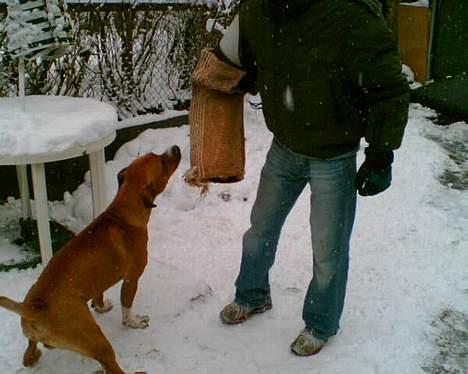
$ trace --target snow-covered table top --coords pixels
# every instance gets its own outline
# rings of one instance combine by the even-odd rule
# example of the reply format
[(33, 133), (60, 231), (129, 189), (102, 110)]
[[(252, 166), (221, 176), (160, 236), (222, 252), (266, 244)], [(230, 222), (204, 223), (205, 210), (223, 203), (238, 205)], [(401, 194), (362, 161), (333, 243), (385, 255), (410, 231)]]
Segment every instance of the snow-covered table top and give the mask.
[(49, 162), (74, 157), (84, 153), (91, 153), (105, 147), (114, 139), (117, 122), (116, 110), (110, 105), (93, 99), (59, 96), (26, 96), (24, 110), (23, 112), (20, 97), (8, 98), (0, 98), (0, 164), (15, 164)]

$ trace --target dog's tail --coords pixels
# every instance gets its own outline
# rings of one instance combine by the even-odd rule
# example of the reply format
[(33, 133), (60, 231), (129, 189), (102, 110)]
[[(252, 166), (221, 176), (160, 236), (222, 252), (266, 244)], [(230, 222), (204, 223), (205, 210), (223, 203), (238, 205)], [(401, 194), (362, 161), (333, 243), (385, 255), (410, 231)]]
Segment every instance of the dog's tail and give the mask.
[(23, 304), (21, 303), (16, 302), (6, 297), (4, 297), (0, 296), (0, 306), (5, 308), (20, 315), (22, 315), (23, 311)]

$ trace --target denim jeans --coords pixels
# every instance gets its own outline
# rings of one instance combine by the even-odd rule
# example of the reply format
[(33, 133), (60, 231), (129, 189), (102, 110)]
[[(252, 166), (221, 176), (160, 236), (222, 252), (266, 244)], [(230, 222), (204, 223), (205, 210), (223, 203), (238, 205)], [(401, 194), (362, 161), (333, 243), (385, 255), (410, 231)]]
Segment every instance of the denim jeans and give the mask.
[(274, 140), (268, 154), (262, 171), (256, 198), (251, 214), (251, 227), (244, 233), (242, 258), (240, 272), (236, 281), (236, 294), (235, 301), (240, 304), (255, 307), (271, 301), (269, 278), (269, 271), (274, 262), (280, 232), (287, 216), (308, 182), (311, 190), (310, 205), (310, 224), (312, 237), (313, 259), (313, 275), (307, 291), (303, 308), (303, 319), (307, 328), (318, 338), (326, 339), (337, 332), (345, 298), (349, 259), (349, 243), (355, 215), (356, 201), (355, 179), (356, 171), (356, 152), (332, 159), (327, 160), (311, 158), (295, 153)]

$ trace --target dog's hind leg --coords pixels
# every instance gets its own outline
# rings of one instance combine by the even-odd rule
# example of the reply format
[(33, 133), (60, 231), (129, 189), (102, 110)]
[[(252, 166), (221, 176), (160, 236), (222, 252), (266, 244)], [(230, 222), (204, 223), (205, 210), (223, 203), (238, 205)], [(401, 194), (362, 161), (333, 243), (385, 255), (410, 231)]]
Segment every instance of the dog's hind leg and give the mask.
[(57, 348), (67, 349), (81, 354), (97, 361), (101, 364), (106, 374), (126, 374), (120, 367), (118, 363), (112, 346), (99, 327), (86, 304), (81, 305), (75, 305), (69, 306), (68, 313), (60, 315), (60, 320), (54, 321), (54, 324), (61, 327), (57, 334), (56, 340), (61, 344), (57, 344)]
[(104, 300), (104, 297), (102, 293), (99, 297), (93, 299), (91, 305), (93, 309), (97, 311), (95, 312), (104, 313), (110, 311), (113, 307), (112, 301), (108, 300)]
[(87, 333), (89, 339), (85, 344), (81, 344), (82, 340), (80, 343), (81, 347), (77, 347), (82, 354), (92, 358), (99, 362), (102, 366), (106, 374), (126, 374), (120, 367), (117, 362), (115, 354), (113, 349), (110, 343), (100, 330), (96, 324), (97, 329), (92, 329), (94, 330), (91, 334)]
[(126, 374), (120, 367), (117, 362), (115, 354), (113, 349), (111, 345), (105, 336), (99, 330), (99, 333), (95, 332), (92, 334), (93, 338), (93, 342), (91, 346), (81, 347), (84, 348), (81, 353), (98, 361), (102, 366), (106, 374)]
[(93, 329), (93, 332), (86, 331), (86, 338), (83, 336), (77, 337), (79, 343), (72, 349), (86, 356), (94, 359), (100, 363), (106, 374), (126, 374), (120, 367), (117, 362), (113, 348), (96, 324), (97, 329)]
[(29, 339), (28, 346), (24, 354), (23, 359), (23, 364), (26, 368), (33, 365), (38, 361), (41, 356), (41, 352), (37, 347), (37, 341), (36, 341)]

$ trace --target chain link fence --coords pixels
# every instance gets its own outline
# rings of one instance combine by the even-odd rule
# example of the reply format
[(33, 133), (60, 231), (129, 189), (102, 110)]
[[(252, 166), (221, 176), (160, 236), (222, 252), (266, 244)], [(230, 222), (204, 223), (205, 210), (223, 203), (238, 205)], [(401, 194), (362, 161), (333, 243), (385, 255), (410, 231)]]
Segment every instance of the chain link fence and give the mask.
[[(26, 64), (26, 91), (27, 95), (42, 94), (93, 97), (113, 104), (118, 110), (119, 119), (124, 119), (145, 114), (160, 113), (166, 109), (184, 110), (188, 108), (191, 94), (190, 76), (202, 48), (216, 45), (221, 35), (217, 28), (225, 26), (230, 20), (233, 6), (225, 6), (221, 0), (217, 6), (177, 5), (112, 3), (69, 4), (68, 10), (74, 22), (74, 43), (65, 56), (52, 61), (36, 59)], [(0, 96), (17, 96), (18, 77), (16, 62), (12, 60), (7, 51), (7, 35), (0, 29)], [(6, 17), (6, 10), (4, 6), (0, 10), (0, 18)]]

